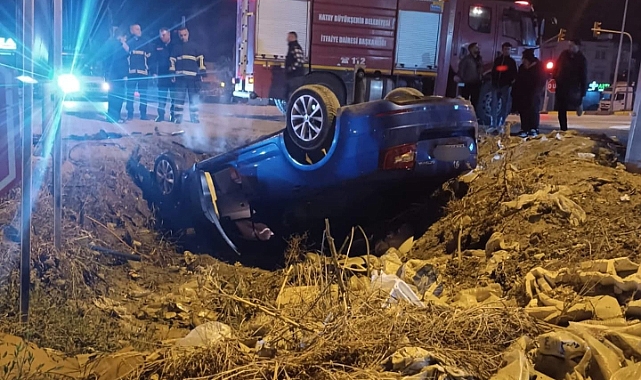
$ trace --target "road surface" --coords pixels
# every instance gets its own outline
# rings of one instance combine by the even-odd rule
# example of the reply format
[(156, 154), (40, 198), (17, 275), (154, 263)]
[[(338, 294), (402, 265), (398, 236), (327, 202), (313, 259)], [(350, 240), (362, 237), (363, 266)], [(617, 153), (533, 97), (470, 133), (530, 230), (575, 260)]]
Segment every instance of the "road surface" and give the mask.
[[(629, 131), (631, 122), (631, 116), (601, 115), (584, 115), (580, 117), (573, 113), (568, 113), (568, 125), (569, 129), (577, 130), (588, 133), (604, 134), (617, 137), (620, 141), (627, 141)], [(552, 114), (541, 114), (541, 131), (545, 133), (550, 131), (559, 129), (558, 117), (556, 113)], [(508, 121), (519, 122), (519, 117), (513, 115), (508, 117)], [(513, 133), (519, 132), (515, 129)]]
[[(216, 146), (214, 150), (218, 151), (231, 145), (236, 146), (240, 143), (247, 142), (282, 129), (286, 118), (273, 106), (257, 106), (242, 104), (202, 104), (200, 112), (201, 124), (193, 124), (187, 121), (180, 126), (167, 122), (155, 123), (153, 119), (157, 114), (154, 106), (149, 107), (149, 115), (152, 120), (144, 121), (138, 120), (138, 114), (134, 120), (120, 125), (105, 122), (103, 117), (97, 113), (73, 114), (66, 113), (63, 117), (63, 136), (68, 138), (72, 136), (96, 134), (102, 130), (109, 133), (140, 134), (154, 133), (156, 127), (160, 132), (169, 133), (184, 130), (182, 137), (183, 144), (193, 149), (209, 153), (211, 146)], [(631, 120), (631, 116), (585, 115), (579, 117), (571, 113), (569, 117), (569, 128), (586, 132), (615, 136), (624, 143), (627, 139)], [(541, 132), (546, 133), (559, 128), (556, 114), (541, 114)], [(42, 113), (38, 108), (35, 114), (34, 134), (42, 133), (40, 117)], [(519, 116), (510, 116), (507, 120), (519, 123)], [(518, 132), (518, 126), (514, 126), (513, 134)]]

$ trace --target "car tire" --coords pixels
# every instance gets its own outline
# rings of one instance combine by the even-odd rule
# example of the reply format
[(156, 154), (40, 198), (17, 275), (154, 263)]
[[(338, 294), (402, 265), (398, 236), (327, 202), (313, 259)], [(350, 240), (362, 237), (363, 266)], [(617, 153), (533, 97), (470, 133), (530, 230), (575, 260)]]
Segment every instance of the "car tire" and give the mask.
[(155, 183), (156, 183), (161, 201), (174, 201), (178, 200), (178, 195), (181, 191), (182, 179), (182, 175), (187, 167), (183, 158), (171, 152), (165, 152), (156, 158), (154, 165), (154, 170), (153, 174)]
[(320, 85), (306, 85), (299, 88), (293, 93), (287, 106), (287, 121), (286, 132), (296, 146), (307, 152), (316, 150), (326, 144), (327, 140), (333, 138), (333, 132), (335, 129), (335, 121), (338, 109), (340, 107), (339, 102), (336, 96), (331, 90), (324, 86)]
[(392, 90), (385, 96), (385, 100), (392, 101), (399, 100), (416, 99), (420, 99), (426, 96), (422, 92), (414, 88), (408, 87), (400, 87)]

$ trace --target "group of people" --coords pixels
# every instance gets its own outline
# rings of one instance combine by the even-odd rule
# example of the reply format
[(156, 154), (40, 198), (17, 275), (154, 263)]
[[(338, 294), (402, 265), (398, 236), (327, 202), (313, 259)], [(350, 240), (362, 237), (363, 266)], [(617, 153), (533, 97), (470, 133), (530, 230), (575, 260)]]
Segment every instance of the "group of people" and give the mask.
[[(179, 42), (172, 41), (171, 31), (167, 28), (160, 28), (158, 41), (143, 40), (141, 25), (135, 24), (130, 26), (129, 35), (122, 30), (117, 30), (110, 44), (105, 67), (105, 78), (109, 85), (107, 122), (122, 123), (126, 121), (121, 117), (122, 107), (126, 101), (127, 120), (134, 119), (134, 103), (136, 90), (139, 95), (139, 112), (141, 120), (148, 120), (147, 110), (149, 101), (148, 90), (151, 81), (156, 81), (158, 90), (157, 98), (158, 108), (156, 122), (168, 121), (178, 124), (183, 122), (183, 110), (185, 99), (189, 99), (190, 122), (199, 124), (198, 107), (201, 83), (206, 74), (203, 54), (199, 46), (189, 40), (189, 30), (184, 27), (178, 29)], [(165, 119), (168, 100), (170, 104), (169, 117)]]
[[(548, 77), (543, 64), (535, 55), (535, 49), (527, 49), (522, 52), (521, 65), (517, 68), (516, 62), (511, 56), (512, 45), (508, 41), (502, 45), (502, 52), (494, 61), (492, 71), (492, 109), (491, 128), (500, 128), (506, 120), (508, 113), (512, 110), (520, 115), (521, 123), (520, 137), (536, 136), (539, 132), (541, 102), (547, 83)], [(568, 129), (567, 110), (575, 109), (580, 117), (583, 112), (582, 103), (587, 91), (587, 60), (580, 50), (581, 41), (573, 39), (557, 60), (551, 77), (556, 81), (555, 107), (558, 112), (560, 128), (563, 132)], [(462, 97), (469, 100), (478, 109), (483, 76), (483, 62), (478, 44), (473, 43), (468, 46), (469, 54), (460, 61), (458, 73), (459, 81), (464, 84), (461, 93)], [(512, 109), (508, 108), (511, 97)]]

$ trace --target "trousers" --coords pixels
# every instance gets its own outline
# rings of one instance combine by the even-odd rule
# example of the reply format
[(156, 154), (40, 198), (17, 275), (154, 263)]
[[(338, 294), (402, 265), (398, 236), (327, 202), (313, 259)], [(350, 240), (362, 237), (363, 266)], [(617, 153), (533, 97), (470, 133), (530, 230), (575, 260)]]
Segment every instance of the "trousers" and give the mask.
[(107, 116), (110, 121), (117, 121), (121, 119), (121, 115), (122, 107), (124, 103), (126, 94), (126, 81), (123, 77), (119, 79), (110, 79), (108, 82), (109, 86), (108, 99), (108, 107)]
[(127, 104), (126, 106), (128, 118), (133, 118), (134, 112), (134, 105), (135, 97), (134, 95), (137, 89), (140, 96), (139, 103), (140, 117), (146, 117), (148, 100), (148, 93), (149, 78), (147, 75), (137, 74), (129, 74), (127, 82)]
[(170, 78), (159, 78), (158, 81), (158, 116), (164, 117), (167, 100), (168, 97), (170, 100), (170, 116), (173, 118), (175, 114), (175, 87)]
[(189, 99), (189, 111), (192, 116), (197, 116), (198, 114), (200, 83), (200, 79), (196, 77), (177, 77), (175, 81), (175, 112), (176, 116), (182, 116), (184, 107), (185, 100)]

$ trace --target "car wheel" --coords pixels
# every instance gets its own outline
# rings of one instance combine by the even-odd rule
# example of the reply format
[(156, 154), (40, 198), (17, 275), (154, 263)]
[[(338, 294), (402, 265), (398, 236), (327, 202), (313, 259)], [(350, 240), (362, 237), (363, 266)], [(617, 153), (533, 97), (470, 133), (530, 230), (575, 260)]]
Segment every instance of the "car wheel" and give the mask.
[(422, 92), (414, 88), (408, 87), (400, 87), (392, 90), (385, 96), (385, 100), (394, 101), (398, 100), (415, 99), (420, 99), (426, 96)]
[(182, 157), (170, 152), (162, 153), (155, 161), (154, 168), (154, 179), (159, 191), (159, 194), (162, 200), (168, 201), (177, 199), (180, 192), (181, 180), (182, 175), (186, 166)]
[(284, 115), (287, 113), (287, 103), (285, 100), (279, 99), (274, 99), (274, 101), (275, 105), (280, 112)]
[(287, 106), (287, 134), (298, 147), (306, 151), (312, 151), (316, 150), (325, 144), (327, 139), (332, 139), (335, 124), (335, 120), (339, 106), (339, 101), (333, 92), (326, 87), (321, 85), (307, 85), (299, 88), (293, 93)]

